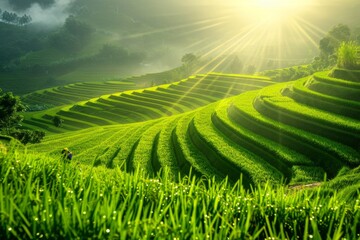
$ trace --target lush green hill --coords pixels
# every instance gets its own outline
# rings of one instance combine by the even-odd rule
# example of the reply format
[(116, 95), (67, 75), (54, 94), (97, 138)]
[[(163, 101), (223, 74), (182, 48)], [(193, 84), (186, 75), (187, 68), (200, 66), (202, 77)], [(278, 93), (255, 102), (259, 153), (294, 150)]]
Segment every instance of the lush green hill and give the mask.
[[(26, 150), (7, 138), (0, 141), (0, 174), (1, 178), (0, 195), (0, 237), (5, 239), (44, 238), (165, 238), (184, 239), (192, 237), (222, 239), (265, 239), (269, 238), (280, 239), (300, 238), (305, 239), (359, 239), (359, 183), (360, 154), (358, 145), (360, 136), (359, 100), (360, 82), (350, 77), (335, 77), (327, 71), (294, 81), (276, 84), (267, 79), (225, 74), (211, 74), (195, 76), (177, 83), (113, 94), (68, 106), (67, 110), (62, 106), (36, 113), (31, 121), (40, 120), (44, 114), (57, 114), (65, 111), (84, 118), (70, 117), (65, 121), (73, 121), (72, 130), (69, 123), (58, 129), (59, 133), (48, 134), (42, 143), (28, 146)], [(99, 109), (99, 100), (111, 102), (126, 102), (132, 115), (124, 114), (132, 123), (118, 124), (116, 117), (108, 118), (114, 108), (109, 108), (109, 114), (82, 114), (78, 109), (93, 103)], [(65, 163), (60, 153), (62, 147), (69, 147), (75, 156), (70, 163)], [(73, 87), (74, 95), (81, 92), (87, 84), (78, 84)], [(49, 121), (39, 125), (56, 131)], [(320, 184), (325, 178), (326, 173), (328, 182)], [(303, 185), (310, 182), (315, 184)]]
[[(342, 168), (356, 168), (360, 163), (360, 155), (358, 145), (360, 138), (360, 121), (358, 111), (359, 82), (329, 77), (327, 73), (317, 73), (312, 76), (296, 81), (271, 85), (255, 91), (245, 91), (259, 88), (271, 84), (270, 80), (240, 76), (234, 76), (219, 74), (210, 74), (192, 77), (178, 83), (150, 89), (111, 95), (69, 107), (67, 111), (63, 109), (56, 112), (70, 123), (64, 124), (64, 130), (77, 129), (100, 125), (112, 125), (93, 128), (56, 135), (49, 135), (42, 144), (30, 146), (31, 149), (42, 152), (50, 152), (58, 156), (61, 147), (69, 147), (74, 151), (75, 160), (88, 165), (104, 165), (108, 167), (121, 166), (128, 171), (133, 171), (139, 166), (149, 174), (154, 175), (161, 169), (176, 177), (179, 172), (187, 174), (191, 166), (196, 174), (221, 177), (228, 176), (234, 183), (242, 173), (244, 185), (269, 181), (273, 183), (283, 181), (291, 184), (323, 180), (326, 173), (328, 178), (334, 178)], [(113, 125), (125, 122), (137, 122), (130, 124)], [(29, 123), (41, 118), (34, 117)]]
[[(274, 83), (267, 78), (237, 75), (227, 75), (212, 73), (210, 74), (193, 76), (179, 82), (146, 89), (142, 89), (106, 95), (73, 105), (69, 105), (59, 110), (50, 109), (49, 111), (32, 114), (28, 114), (29, 118), (24, 121), (26, 127), (40, 127), (52, 132), (80, 129), (93, 126), (129, 123), (144, 121), (183, 113), (211, 103), (223, 98), (241, 93), (250, 90), (257, 89)], [(54, 105), (59, 105), (72, 102), (82, 97), (94, 95), (100, 93), (100, 85), (88, 84), (88, 86), (81, 84), (71, 86), (48, 90), (28, 95), (24, 100), (28, 102), (34, 101), (42, 104), (47, 103)], [(61, 117), (64, 121), (63, 128), (58, 128), (54, 127), (52, 121), (55, 115)], [(144, 77), (130, 79), (127, 81), (144, 83), (144, 78), (153, 76), (149, 75)], [(106, 83), (101, 87), (107, 91), (111, 91), (110, 85), (114, 86), (115, 83)], [(112, 92), (119, 92), (122, 88), (114, 88)], [(158, 83), (162, 75), (156, 75)]]

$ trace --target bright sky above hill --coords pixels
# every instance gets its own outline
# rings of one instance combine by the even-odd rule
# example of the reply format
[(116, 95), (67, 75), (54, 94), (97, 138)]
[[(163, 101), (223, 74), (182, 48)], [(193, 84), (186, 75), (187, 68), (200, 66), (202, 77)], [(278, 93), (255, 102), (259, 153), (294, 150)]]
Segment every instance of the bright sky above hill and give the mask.
[[(45, 9), (35, 4), (24, 12), (31, 15), (34, 23), (38, 22), (49, 25), (60, 26), (71, 12), (71, 6), (78, 4), (78, 9), (86, 9), (90, 14), (87, 20), (98, 26), (115, 25), (111, 30), (120, 36), (121, 40), (139, 39), (150, 36), (154, 39), (163, 39), (165, 35), (172, 37), (165, 45), (173, 47), (172, 53), (178, 51), (180, 56), (187, 52), (192, 52), (205, 56), (238, 54), (242, 56), (249, 56), (254, 59), (242, 59), (250, 64), (259, 65), (259, 59), (263, 59), (264, 62), (275, 59), (280, 61), (289, 59), (309, 61), (318, 54), (318, 48), (319, 40), (334, 26), (340, 23), (348, 25), (352, 28), (360, 27), (360, 0), (55, 0), (53, 5)], [(121, 29), (121, 23), (125, 22), (130, 18), (132, 22), (146, 27), (131, 28), (131, 31)], [(14, 0), (0, 0), (0, 9), (5, 10), (10, 7), (9, 2)], [(97, 25), (98, 20), (105, 22)]]
[(247, 59), (246, 61), (255, 65), (259, 64), (259, 59), (269, 60), (268, 56), (276, 56), (274, 60), (287, 59), (297, 55), (293, 51), (304, 52), (296, 56), (317, 56), (319, 40), (334, 26), (341, 23), (350, 25), (350, 27), (359, 27), (360, 0), (205, 0), (199, 0), (195, 3), (190, 0), (184, 4), (190, 5), (197, 4), (204, 7), (216, 6), (214, 15), (224, 17), (214, 21), (222, 22), (221, 23), (223, 33), (230, 32), (221, 42), (221, 49), (225, 49), (229, 46), (229, 53), (251, 53), (252, 59)]

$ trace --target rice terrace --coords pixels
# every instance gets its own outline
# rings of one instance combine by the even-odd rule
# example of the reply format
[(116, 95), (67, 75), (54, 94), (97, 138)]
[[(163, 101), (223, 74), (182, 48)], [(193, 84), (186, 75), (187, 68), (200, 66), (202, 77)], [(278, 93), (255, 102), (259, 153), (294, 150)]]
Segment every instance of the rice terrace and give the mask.
[(137, 0), (1, 0), (0, 8), (0, 239), (255, 239), (360, 239), (360, 14), (360, 3), (355, 0), (198, 0)]

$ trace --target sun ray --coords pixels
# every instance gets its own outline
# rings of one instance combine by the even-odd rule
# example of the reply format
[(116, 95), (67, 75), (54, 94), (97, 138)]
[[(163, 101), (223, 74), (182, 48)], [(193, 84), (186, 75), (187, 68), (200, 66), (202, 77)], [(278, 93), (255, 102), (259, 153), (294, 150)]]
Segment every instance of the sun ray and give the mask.
[(163, 28), (149, 31), (145, 32), (132, 34), (125, 36), (121, 36), (119, 40), (121, 40), (137, 38), (158, 33), (162, 33), (172, 31), (189, 28), (190, 27), (194, 27), (194, 26), (207, 24), (213, 22), (218, 23), (218, 21), (223, 20), (228, 18), (228, 16), (220, 16), (222, 17), (208, 19), (190, 23), (182, 24), (180, 25)]
[(307, 33), (309, 32), (306, 32), (304, 28), (300, 26), (300, 25), (297, 21), (293, 20), (292, 21), (293, 25), (296, 29), (297, 31), (294, 32), (299, 33), (298, 35), (306, 38), (315, 48), (318, 48), (318, 43)]
[[(222, 64), (235, 52), (241, 47), (240, 42), (247, 39), (252, 39), (247, 37), (256, 31), (260, 27), (260, 23), (256, 25), (252, 25), (240, 31), (235, 35), (231, 38), (221, 44), (208, 52), (207, 54), (203, 55), (203, 57), (209, 55), (219, 49), (223, 48), (223, 46), (228, 45), (224, 50), (219, 53), (211, 60), (197, 70), (196, 69), (195, 74), (199, 73), (211, 64), (217, 61), (218, 61), (209, 71), (210, 72), (214, 71), (216, 69)], [(173, 104), (176, 104), (189, 94), (192, 90), (193, 89), (204, 80), (205, 76), (201, 78), (187, 91), (189, 92), (184, 93), (182, 97), (175, 103)], [(230, 87), (226, 95), (229, 95), (230, 91), (231, 91), (233, 87), (234, 86)], [(226, 54), (227, 52), (227, 55), (220, 60), (218, 62), (219, 58), (220, 58)], [(251, 44), (251, 40), (247, 40), (247, 44)], [(242, 36), (240, 35), (245, 34)]]
[(311, 23), (300, 17), (296, 17), (297, 20), (300, 21), (310, 27), (310, 28), (323, 35), (326, 35), (327, 33), (328, 32), (324, 30)]

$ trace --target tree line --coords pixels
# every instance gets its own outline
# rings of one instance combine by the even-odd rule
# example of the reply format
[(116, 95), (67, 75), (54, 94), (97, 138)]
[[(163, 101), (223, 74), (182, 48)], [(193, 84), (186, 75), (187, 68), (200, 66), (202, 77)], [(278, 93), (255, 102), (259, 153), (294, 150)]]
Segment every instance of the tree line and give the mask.
[(4, 12), (1, 8), (0, 10), (0, 19), (4, 22), (8, 23), (22, 26), (30, 23), (32, 20), (31, 16), (25, 14), (22, 16), (18, 16), (16, 13), (7, 11), (5, 10)]

